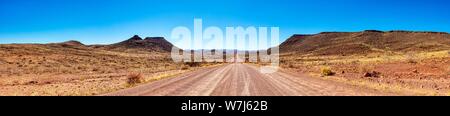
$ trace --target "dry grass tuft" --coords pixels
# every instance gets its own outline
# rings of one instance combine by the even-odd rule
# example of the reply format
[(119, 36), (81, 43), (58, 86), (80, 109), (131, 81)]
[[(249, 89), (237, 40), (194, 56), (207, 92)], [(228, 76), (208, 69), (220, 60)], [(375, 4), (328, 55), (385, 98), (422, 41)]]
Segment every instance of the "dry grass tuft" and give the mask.
[(374, 65), (370, 64), (360, 64), (358, 68), (359, 68), (358, 71), (359, 69), (359, 73), (365, 74), (366, 73), (373, 72), (375, 68)]
[(330, 67), (322, 67), (321, 70), (321, 75), (324, 76), (331, 76), (335, 74), (336, 73), (332, 71)]
[(140, 73), (130, 73), (127, 78), (128, 79), (127, 83), (130, 85), (133, 85), (138, 84), (143, 82), (144, 78), (142, 74)]
[(412, 53), (408, 53), (410, 54), (406, 54), (405, 57), (406, 61), (409, 63), (415, 64), (419, 62), (417, 62), (418, 59), (416, 55)]
[(191, 67), (200, 67), (201, 65), (201, 63), (199, 62), (187, 62), (183, 64), (190, 66)]
[(448, 66), (447, 71), (447, 75), (449, 75), (450, 77), (450, 66)]

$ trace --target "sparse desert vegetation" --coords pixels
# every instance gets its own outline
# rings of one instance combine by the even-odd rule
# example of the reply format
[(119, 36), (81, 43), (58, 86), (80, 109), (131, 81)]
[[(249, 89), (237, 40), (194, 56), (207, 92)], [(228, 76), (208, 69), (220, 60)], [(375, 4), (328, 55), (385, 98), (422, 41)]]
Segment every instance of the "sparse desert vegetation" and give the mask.
[[(130, 84), (135, 85), (174, 76), (200, 67), (202, 66), (191, 67), (187, 65), (173, 62), (170, 56), (170, 52), (166, 51), (168, 47), (172, 47), (172, 45), (161, 38), (148, 38), (144, 40), (137, 36), (119, 44), (105, 45), (85, 45), (76, 41), (70, 41), (62, 43), (44, 44), (6, 44), (0, 45), (0, 95), (26, 96), (31, 95), (41, 96), (42, 95), (54, 95), (58, 96), (77, 95), (96, 95), (127, 88)], [(187, 67), (183, 70), (179, 67)], [(135, 44), (136, 42), (141, 44)]]
[(390, 92), (405, 93), (408, 95), (447, 95), (450, 91), (450, 79), (448, 68), (450, 65), (450, 36), (446, 33), (436, 33), (414, 32), (401, 31), (381, 32), (365, 31), (363, 32), (341, 33), (337, 32), (323, 33), (315, 35), (296, 35), (292, 37), (280, 46), (281, 50), (281, 63), (282, 67), (299, 72), (309, 73), (313, 75), (317, 75), (324, 76), (329, 74), (329, 69), (337, 73), (331, 78), (325, 78), (329, 80), (334, 80), (354, 85), (363, 86)]
[[(417, 61), (413, 63), (407, 58), (402, 58), (402, 55), (372, 57), (360, 56), (338, 56), (318, 57), (286, 56), (282, 57), (283, 60), (282, 67), (302, 72), (321, 75), (322, 76), (327, 76), (331, 70), (337, 73), (333, 77), (333, 79), (339, 80), (357, 85), (363, 85), (372, 84), (371, 87), (390, 91), (394, 90), (397, 92), (406, 91), (403, 89), (413, 90), (421, 95), (446, 95), (450, 90), (450, 76), (447, 68), (450, 64), (450, 58), (441, 54), (447, 51), (437, 51), (439, 52), (419, 53), (415, 54), (421, 57), (414, 60)], [(392, 60), (383, 60), (383, 57), (392, 57)], [(385, 89), (390, 87), (395, 87), (395, 89)], [(427, 57), (429, 55), (435, 57)]]
[[(358, 86), (362, 86), (384, 91), (410, 95), (448, 95), (450, 91), (450, 35), (445, 33), (394, 31), (387, 32), (377, 31), (366, 31), (362, 32), (327, 32), (314, 35), (295, 35), (280, 45), (280, 65), (284, 68), (296, 72), (310, 74), (321, 79), (331, 80)], [(70, 41), (62, 43), (46, 44), (7, 44), (0, 45), (0, 95), (16, 95), (20, 96), (34, 95), (38, 96), (47, 95), (98, 95), (171, 77), (205, 67), (218, 65), (222, 63), (174, 63), (170, 56), (170, 49), (173, 45), (161, 38), (149, 38), (145, 39), (135, 36), (127, 40), (116, 44), (106, 45), (85, 45), (76, 41)], [(257, 63), (257, 65), (269, 65), (266, 63)]]

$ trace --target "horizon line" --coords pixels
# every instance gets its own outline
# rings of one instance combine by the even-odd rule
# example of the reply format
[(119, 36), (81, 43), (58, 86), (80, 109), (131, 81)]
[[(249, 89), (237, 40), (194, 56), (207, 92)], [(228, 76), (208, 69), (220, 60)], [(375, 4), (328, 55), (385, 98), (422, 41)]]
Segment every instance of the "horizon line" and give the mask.
[[(293, 36), (302, 35), (315, 35), (329, 33), (349, 33), (368, 32), (381, 32), (385, 33), (392, 32), (397, 32), (416, 33), (432, 33), (449, 34), (450, 32), (444, 31), (420, 31), (402, 30), (382, 30), (370, 29), (366, 29), (368, 30), (356, 31), (323, 31), (315, 33), (305, 34), (296, 33), (294, 34), (289, 34), (292, 35), (285, 39), (288, 39)], [(121, 42), (126, 40), (128, 39), (125, 39), (121, 41), (109, 43), (103, 43), (89, 44), (85, 44), (82, 41), (74, 39), (68, 39), (64, 41), (40, 42), (26, 42), (20, 43), (22, 42), (4, 43), (0, 42), (0, 45), (15, 44), (55, 44), (62, 43), (70, 41), (76, 41), (84, 44), (85, 45), (92, 45), (90, 46), (97, 45), (109, 45)], [(132, 36), (130, 37), (136, 36), (143, 37), (143, 39), (146, 38), (163, 38), (171, 43), (166, 37), (162, 36), (141, 36), (137, 34), (131, 34)], [(0, 38), (1, 39), (6, 39), (4, 38)]]

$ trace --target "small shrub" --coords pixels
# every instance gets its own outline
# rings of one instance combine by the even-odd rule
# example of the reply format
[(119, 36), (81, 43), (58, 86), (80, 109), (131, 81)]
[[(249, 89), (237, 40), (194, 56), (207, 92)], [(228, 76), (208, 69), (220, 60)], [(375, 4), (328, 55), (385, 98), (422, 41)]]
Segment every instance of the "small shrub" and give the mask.
[(372, 71), (373, 72), (368, 72), (364, 74), (364, 77), (373, 77), (377, 78), (380, 77), (381, 73), (380, 72)]
[(417, 62), (417, 56), (415, 54), (411, 53), (408, 54), (407, 53), (405, 57), (407, 62), (409, 63), (416, 64)]
[(447, 75), (450, 75), (450, 65), (447, 69)]
[(185, 65), (187, 65), (191, 67), (200, 67), (201, 65), (201, 63), (199, 62), (186, 62)]
[(191, 67), (185, 63), (180, 63), (182, 64), (178, 64), (177, 68), (181, 70), (187, 70)]
[(183, 66), (182, 65), (181, 70), (188, 70), (190, 68), (187, 66)]
[(332, 68), (326, 67), (322, 67), (321, 70), (321, 75), (324, 76), (331, 76), (335, 74), (331, 69)]
[(96, 67), (91, 70), (94, 72), (100, 71), (99, 70), (99, 68)]
[(143, 79), (144, 79), (141, 73), (130, 73), (127, 78), (128, 79), (127, 83), (131, 85), (138, 84), (138, 83), (142, 83)]
[(165, 63), (164, 65), (165, 67), (169, 67), (171, 65), (169, 63)]
[(375, 66), (374, 65), (366, 64), (360, 64), (359, 68), (358, 66), (359, 70), (359, 73), (363, 73), (364, 74), (370, 72), (372, 72), (375, 68)]
[(288, 68), (294, 68), (296, 67), (292, 64), (290, 64), (289, 63)]

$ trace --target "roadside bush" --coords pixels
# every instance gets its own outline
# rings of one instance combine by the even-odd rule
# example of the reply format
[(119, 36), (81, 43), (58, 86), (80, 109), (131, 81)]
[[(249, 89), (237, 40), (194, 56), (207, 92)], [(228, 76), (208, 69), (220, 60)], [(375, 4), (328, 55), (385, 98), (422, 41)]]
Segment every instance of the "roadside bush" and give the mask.
[(143, 79), (143, 75), (140, 73), (130, 73), (127, 78), (128, 79), (127, 82), (128, 84), (133, 85), (135, 84), (142, 83), (144, 78)]
[(188, 70), (189, 68), (190, 67), (186, 65), (182, 65), (181, 68), (181, 70)]
[(381, 73), (380, 72), (372, 71), (373, 72), (368, 72), (364, 74), (364, 77), (373, 77), (377, 78), (381, 76)]
[(187, 62), (183, 64), (190, 66), (191, 67), (200, 67), (201, 65), (201, 63), (199, 62)]
[(321, 70), (321, 75), (324, 76), (331, 76), (335, 74), (331, 69), (332, 68), (326, 67), (322, 67)]
[(363, 73), (364, 74), (369, 72), (373, 72), (371, 71), (375, 70), (375, 66), (372, 64), (360, 64), (358, 68), (359, 68), (358, 71), (359, 69), (359, 73)]

